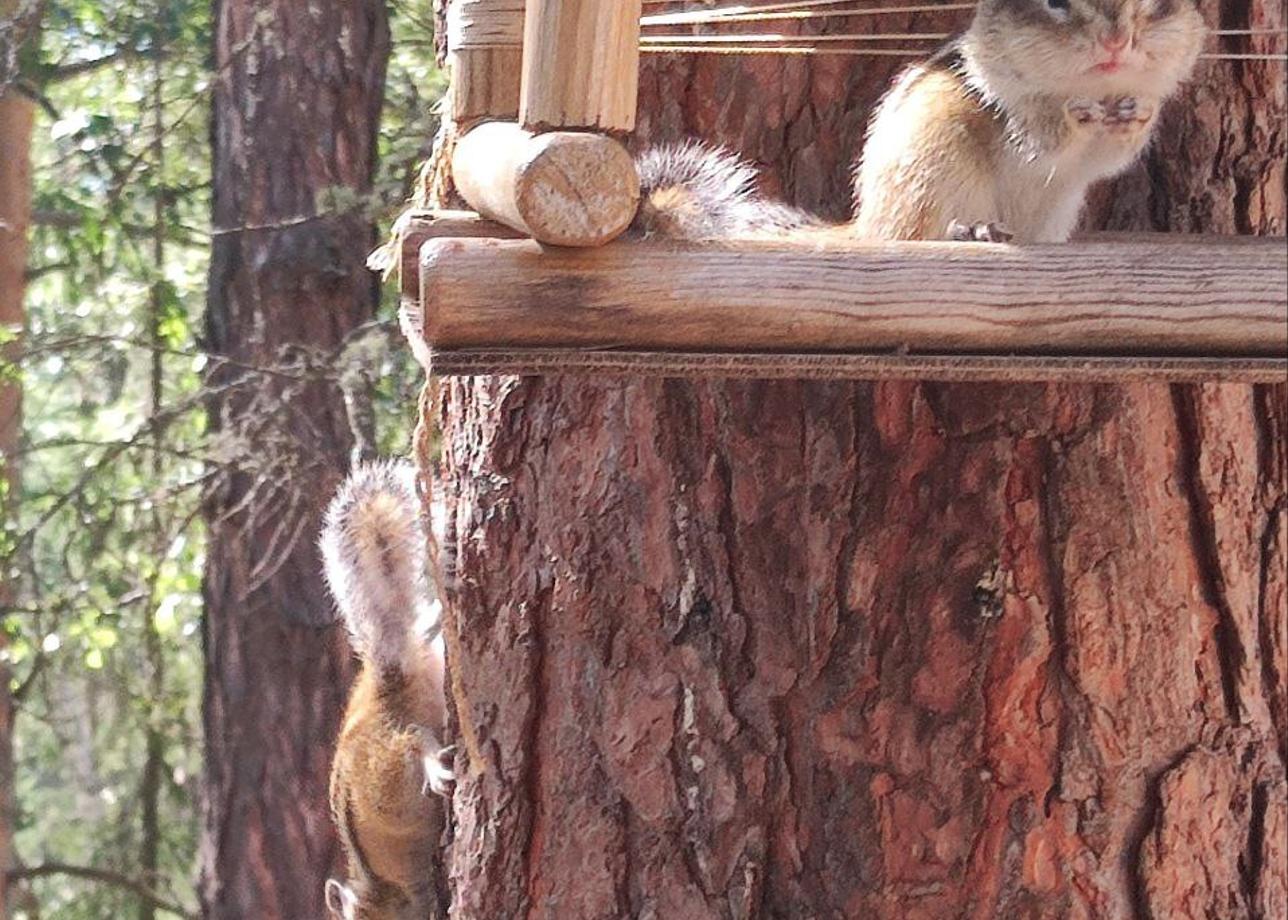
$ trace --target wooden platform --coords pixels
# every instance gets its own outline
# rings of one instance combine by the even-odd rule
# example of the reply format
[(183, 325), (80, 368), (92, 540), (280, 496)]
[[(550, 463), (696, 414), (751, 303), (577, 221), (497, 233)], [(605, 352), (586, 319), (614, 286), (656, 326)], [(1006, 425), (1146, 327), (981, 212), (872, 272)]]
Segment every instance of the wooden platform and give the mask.
[(1020, 246), (942, 243), (864, 243), (835, 234), (799, 241), (700, 245), (626, 239), (589, 251), (544, 247), (459, 213), (446, 222), (410, 223), (404, 247), (404, 294), (418, 297), (436, 372), (449, 374), (578, 372), (694, 376), (1113, 381), (1138, 380), (1288, 382), (1288, 247), (1283, 239), (1157, 235), (1100, 237), (1063, 245)]

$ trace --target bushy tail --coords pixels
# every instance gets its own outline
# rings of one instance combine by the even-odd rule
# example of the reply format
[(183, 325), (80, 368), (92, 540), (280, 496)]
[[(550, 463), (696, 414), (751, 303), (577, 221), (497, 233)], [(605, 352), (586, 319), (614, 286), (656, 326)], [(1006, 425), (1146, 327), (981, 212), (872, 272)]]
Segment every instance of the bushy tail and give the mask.
[(409, 463), (388, 461), (358, 465), (339, 489), (327, 511), (320, 540), (326, 579), (347, 627), (355, 650), (380, 672), (404, 668), (406, 655), (413, 645), (419, 619), (423, 620), (430, 596), (426, 570), (426, 539), (414, 485), (415, 470)]
[(746, 238), (822, 225), (818, 219), (800, 210), (763, 198), (756, 190), (756, 172), (754, 168), (728, 151), (693, 143), (647, 149), (636, 161), (641, 181), (642, 202), (634, 227), (646, 236), (653, 235), (671, 239), (698, 241)]

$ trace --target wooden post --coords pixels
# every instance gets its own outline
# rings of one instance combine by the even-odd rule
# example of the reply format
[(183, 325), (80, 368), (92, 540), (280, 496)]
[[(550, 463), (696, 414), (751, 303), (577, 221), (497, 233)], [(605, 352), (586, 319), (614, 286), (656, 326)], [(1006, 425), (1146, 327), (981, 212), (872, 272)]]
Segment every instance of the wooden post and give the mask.
[(550, 245), (578, 247), (596, 246), (614, 239), (631, 223), (638, 207), (640, 187), (633, 159), (617, 141), (603, 134), (560, 132), (535, 135), (511, 123), (496, 122), (480, 125), (458, 140), (452, 159), (453, 178), (462, 196), (481, 214)]
[(637, 102), (641, 0), (528, 0), (524, 34), (523, 76), (520, 106), (520, 122), (534, 131), (563, 128), (579, 128), (613, 132), (628, 132), (634, 128)]
[(451, 90), (452, 120), (465, 127), (484, 118), (514, 119), (518, 115), (522, 56), (524, 0), (453, 0), (448, 11), (448, 46), (452, 69)]
[(548, 251), (526, 241), (439, 239), (422, 247), (421, 294), (427, 339), (434, 348), (611, 348), (708, 352), (816, 352), (905, 350), (939, 353), (1111, 356), (1285, 357), (1288, 352), (1288, 272), (1281, 239), (1191, 238), (1143, 235), (1127, 241), (1020, 247), (945, 243), (762, 243), (691, 246), (640, 241), (592, 250)]

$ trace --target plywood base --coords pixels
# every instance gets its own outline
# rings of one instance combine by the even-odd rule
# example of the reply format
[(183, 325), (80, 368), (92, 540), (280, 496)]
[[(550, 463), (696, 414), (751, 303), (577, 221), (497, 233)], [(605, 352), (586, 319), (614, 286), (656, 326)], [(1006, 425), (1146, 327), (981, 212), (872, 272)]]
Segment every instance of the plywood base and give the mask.
[(1269, 358), (1234, 360), (1190, 358), (1066, 357), (951, 355), (776, 354), (772, 353), (712, 354), (632, 351), (626, 352), (565, 349), (515, 349), (511, 350), (439, 350), (432, 352), (433, 373), (450, 376), (578, 374), (630, 375), (664, 377), (831, 379), (899, 379), (953, 381), (1109, 383), (1142, 382), (1205, 382), (1288, 383), (1288, 359)]

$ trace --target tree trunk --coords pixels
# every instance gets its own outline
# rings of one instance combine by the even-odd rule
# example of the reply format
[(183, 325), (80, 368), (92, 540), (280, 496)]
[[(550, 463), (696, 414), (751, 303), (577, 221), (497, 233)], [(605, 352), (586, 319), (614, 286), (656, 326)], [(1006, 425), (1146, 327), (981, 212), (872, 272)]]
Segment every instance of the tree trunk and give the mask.
[[(30, 153), (35, 111), (32, 101), (0, 82), (0, 458), (0, 560), (9, 568), (12, 503), (16, 501), (19, 478), (17, 454), (22, 432), (22, 390), (20, 380), (13, 376), (20, 354), (20, 341), (10, 338), (22, 334), (25, 324), (24, 301), (31, 199)], [(10, 689), (10, 671), (0, 660), (0, 920), (8, 917), (9, 893), (8, 870), (14, 867), (13, 834), (15, 820), (13, 742), (14, 702)], [(0, 575), (0, 610), (6, 610), (15, 598), (14, 587), (7, 573)], [(17, 6), (10, 0), (0, 0), (0, 22), (12, 15)], [(7, 642), (0, 632), (0, 651)]]
[(379, 0), (305, 5), (284, 1), (218, 0), (216, 10), (214, 121), (214, 240), (206, 331), (212, 357), (210, 418), (220, 453), (230, 464), (206, 509), (210, 538), (204, 583), (206, 676), (205, 699), (206, 774), (201, 895), (207, 920), (311, 920), (324, 915), (323, 882), (339, 855), (326, 802), (329, 761), (350, 674), (347, 643), (336, 629), (322, 629), (333, 620), (314, 544), (321, 506), (347, 465), (352, 439), (330, 361), (348, 334), (374, 316), (378, 291), (362, 262), (375, 237), (362, 209), (371, 185), (389, 39), (385, 4)]
[[(1288, 471), (1288, 387), (1000, 385), (551, 378), (452, 379), (445, 387), (444, 481), (456, 575), (448, 596), (454, 696), (469, 768), (458, 786), (451, 872), (455, 917), (644, 918), (1284, 918), (1288, 897)], [(839, 218), (848, 208), (850, 172), (869, 111), (897, 65), (841, 58), (734, 60), (712, 57), (650, 59), (641, 87), (641, 144), (693, 135), (732, 145), (764, 166), (768, 189)], [(1282, 64), (1209, 62), (1167, 120), (1149, 160), (1096, 200), (1089, 222), (1115, 228), (1282, 233), (1285, 226)], [(1279, 0), (1226, 0), (1222, 27), (1284, 27)], [(912, 15), (832, 24), (836, 30), (930, 31), (953, 23), (945, 16)]]

